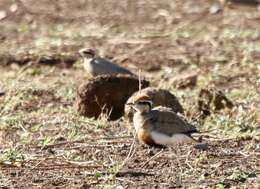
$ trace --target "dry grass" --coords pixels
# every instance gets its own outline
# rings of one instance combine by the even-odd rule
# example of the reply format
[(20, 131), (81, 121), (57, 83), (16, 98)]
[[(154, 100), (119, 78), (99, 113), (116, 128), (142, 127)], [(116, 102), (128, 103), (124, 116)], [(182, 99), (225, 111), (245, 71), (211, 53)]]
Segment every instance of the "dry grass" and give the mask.
[[(1, 0), (0, 5), (1, 9), (6, 11), (7, 17), (0, 21), (0, 55), (0, 92), (6, 92), (0, 99), (0, 188), (143, 188), (177, 188), (260, 188), (260, 161), (259, 139), (260, 115), (259, 109), (260, 67), (260, 40), (259, 23), (260, 13), (253, 7), (236, 6), (226, 7), (223, 12), (213, 15), (208, 12), (211, 3), (200, 0), (180, 1), (148, 1), (144, 0), (136, 3), (107, 0), (101, 4), (97, 1), (64, 1), (55, 3), (47, 1), (24, 1), (25, 8), (17, 1)], [(205, 139), (209, 144), (209, 150), (201, 151), (189, 146), (178, 146), (164, 150), (142, 146), (137, 142), (133, 145), (133, 128), (123, 119), (113, 122), (108, 122), (103, 119), (97, 120), (89, 119), (79, 116), (73, 107), (76, 86), (88, 79), (81, 67), (76, 52), (82, 46), (91, 46), (97, 49), (99, 53), (138, 73), (138, 69), (142, 68), (142, 75), (151, 80), (153, 85), (171, 90), (181, 101), (189, 118), (194, 120), (198, 116), (197, 101), (199, 90), (208, 86), (213, 86), (222, 91), (235, 105), (234, 109), (215, 112), (204, 120), (198, 120), (197, 128), (202, 131), (209, 131)], [(175, 89), (172, 79), (176, 74), (186, 74), (198, 72), (197, 84), (193, 88)]]

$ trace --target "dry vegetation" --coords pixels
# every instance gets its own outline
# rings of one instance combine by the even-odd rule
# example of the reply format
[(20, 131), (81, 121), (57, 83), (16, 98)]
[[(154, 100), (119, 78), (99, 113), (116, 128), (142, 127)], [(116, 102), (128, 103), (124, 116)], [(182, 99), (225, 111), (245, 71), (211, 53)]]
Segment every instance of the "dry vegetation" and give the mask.
[[(256, 8), (242, 5), (232, 5), (217, 14), (210, 14), (209, 9), (212, 2), (203, 0), (160, 0), (125, 1), (103, 0), (70, 1), (30, 0), (0, 0), (0, 161), (0, 188), (160, 188), (215, 188), (219, 189), (230, 188), (260, 188), (260, 147), (259, 142), (260, 110), (260, 13)], [(96, 48), (100, 54), (138, 73), (138, 68), (142, 68), (142, 74), (151, 81), (152, 85), (168, 89), (180, 99), (189, 118), (196, 121), (200, 131), (208, 131), (205, 140), (209, 145), (209, 149), (205, 151), (195, 149), (191, 146), (178, 146), (161, 150), (142, 146), (136, 141), (133, 146), (133, 129), (123, 118), (114, 122), (108, 122), (103, 118), (97, 120), (89, 119), (79, 116), (73, 107), (75, 99), (76, 86), (87, 80), (88, 76), (84, 72), (76, 52), (82, 46), (90, 46)], [(202, 121), (199, 115), (197, 102), (200, 89), (209, 87), (217, 88), (230, 99), (235, 107), (231, 110), (222, 110), (214, 111)], [(174, 84), (177, 75), (192, 74), (197, 73), (197, 81), (193, 87), (177, 89)]]

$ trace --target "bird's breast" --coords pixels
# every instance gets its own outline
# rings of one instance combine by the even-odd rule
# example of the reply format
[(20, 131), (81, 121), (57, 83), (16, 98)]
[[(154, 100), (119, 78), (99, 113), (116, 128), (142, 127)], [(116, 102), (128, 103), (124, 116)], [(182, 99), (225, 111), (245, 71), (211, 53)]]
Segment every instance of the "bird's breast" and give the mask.
[(153, 146), (153, 145), (157, 145), (156, 144), (152, 138), (149, 131), (141, 128), (137, 131), (138, 138), (142, 143)]

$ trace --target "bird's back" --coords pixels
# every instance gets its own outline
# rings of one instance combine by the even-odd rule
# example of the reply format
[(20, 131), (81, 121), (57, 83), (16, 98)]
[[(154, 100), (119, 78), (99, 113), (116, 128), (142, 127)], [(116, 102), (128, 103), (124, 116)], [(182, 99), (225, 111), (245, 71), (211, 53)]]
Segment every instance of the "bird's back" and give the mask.
[(93, 71), (96, 75), (103, 74), (126, 74), (133, 75), (133, 73), (128, 70), (113, 63), (106, 59), (98, 57), (98, 58), (93, 59), (91, 63), (93, 64)]
[(189, 134), (196, 132), (197, 132), (197, 130), (194, 126), (190, 124), (183, 118), (179, 116), (175, 113), (171, 111), (169, 111), (165, 109), (154, 109), (144, 115), (144, 120), (146, 120), (146, 123), (145, 123), (148, 128), (149, 126), (151, 130), (161, 133), (168, 134), (166, 135), (171, 136), (174, 134), (182, 133)]

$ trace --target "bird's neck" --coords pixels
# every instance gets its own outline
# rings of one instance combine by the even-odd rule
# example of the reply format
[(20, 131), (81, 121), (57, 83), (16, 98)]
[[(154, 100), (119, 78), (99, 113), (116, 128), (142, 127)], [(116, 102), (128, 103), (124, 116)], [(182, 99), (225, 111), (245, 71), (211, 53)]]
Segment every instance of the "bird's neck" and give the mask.
[(91, 60), (92, 62), (93, 58), (84, 58), (83, 65), (85, 70), (88, 71), (91, 67)]
[(141, 127), (142, 127), (143, 123), (144, 123), (142, 114), (140, 112), (136, 112), (134, 115), (133, 120), (133, 124), (136, 131), (138, 132)]
[(152, 110), (148, 107), (146, 107), (139, 111), (140, 113), (141, 114), (143, 115), (148, 113)]
[(149, 115), (149, 112), (137, 112), (134, 114), (133, 121), (135, 129), (137, 132), (141, 129), (143, 129), (147, 127), (145, 123), (147, 123), (145, 122), (151, 118), (151, 115)]

